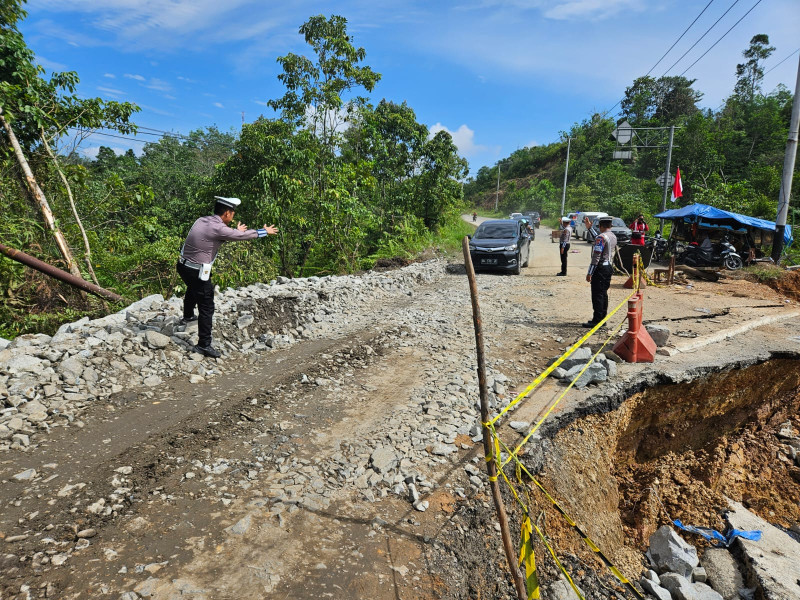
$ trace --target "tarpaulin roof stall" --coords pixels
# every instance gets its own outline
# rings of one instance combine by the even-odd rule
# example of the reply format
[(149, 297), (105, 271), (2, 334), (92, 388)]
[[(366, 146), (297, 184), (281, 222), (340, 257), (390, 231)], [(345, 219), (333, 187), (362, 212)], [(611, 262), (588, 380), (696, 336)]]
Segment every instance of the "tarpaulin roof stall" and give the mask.
[[(745, 226), (774, 232), (776, 228), (775, 222), (739, 214), (720, 209), (709, 205), (696, 203), (677, 209), (668, 210), (658, 214), (654, 217), (673, 220), (682, 218), (688, 221), (720, 221), (724, 220), (733, 221)], [(791, 227), (786, 227), (784, 234), (784, 245), (788, 247), (793, 241)]]

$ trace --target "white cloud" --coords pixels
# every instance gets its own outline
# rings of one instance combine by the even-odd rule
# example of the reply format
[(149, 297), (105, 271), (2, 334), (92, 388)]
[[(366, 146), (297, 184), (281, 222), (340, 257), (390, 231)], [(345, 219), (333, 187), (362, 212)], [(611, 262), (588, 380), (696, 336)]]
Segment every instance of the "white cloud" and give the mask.
[[(284, 13), (291, 11), (292, 7), (269, 6), (269, 18), (264, 18), (264, 4), (256, 0), (160, 0), (84, 0), (80, 2), (73, 0), (33, 0), (36, 8), (57, 12), (83, 13), (97, 34), (96, 38), (89, 41), (83, 40), (81, 45), (118, 45), (129, 49), (156, 48), (161, 50), (211, 41), (215, 43), (258, 39), (264, 37), (280, 24), (287, 21)], [(59, 32), (61, 40), (67, 37), (78, 39), (67, 30), (62, 28)], [(293, 14), (290, 22), (296, 27), (293, 20), (297, 17)]]
[(157, 78), (151, 78), (148, 82), (144, 87), (157, 91), (168, 92), (172, 91), (172, 85), (167, 82)]
[(213, 102), (213, 106), (218, 107), (216, 108), (224, 109), (224, 105), (223, 104), (219, 102), (215, 102), (214, 104)]
[(645, 10), (644, 0), (481, 0), (475, 4), (460, 6), (462, 10), (480, 11), (486, 15), (488, 9), (500, 9), (512, 12), (519, 12), (538, 11), (546, 18), (555, 20), (578, 19), (593, 20), (607, 18), (626, 10), (636, 11)]
[(124, 77), (127, 78), (142, 82), (146, 80), (146, 78), (141, 75), (137, 74), (129, 74), (128, 73), (124, 74)]
[(96, 89), (107, 94), (114, 96), (120, 96), (125, 95), (123, 91), (112, 88), (104, 87), (99, 85)]
[(543, 11), (544, 16), (551, 19), (602, 19), (611, 17), (624, 10), (640, 10), (644, 8), (640, 0), (569, 0), (550, 7)]
[(36, 62), (43, 67), (51, 71), (63, 71), (67, 69), (67, 66), (57, 62), (49, 60), (42, 56), (38, 55), (36, 57)]
[(103, 76), (106, 78), (113, 79), (114, 79), (117, 77), (113, 74), (109, 73), (105, 73)]
[(465, 124), (462, 124), (457, 130), (453, 131), (438, 122), (429, 128), (429, 132), (431, 137), (440, 131), (445, 131), (450, 134), (456, 146), (461, 154), (468, 157), (487, 150), (488, 148), (483, 145), (476, 144), (474, 138), (476, 133)]
[(177, 78), (180, 82), (181, 81), (188, 83), (197, 83), (197, 81), (183, 76), (177, 76)]

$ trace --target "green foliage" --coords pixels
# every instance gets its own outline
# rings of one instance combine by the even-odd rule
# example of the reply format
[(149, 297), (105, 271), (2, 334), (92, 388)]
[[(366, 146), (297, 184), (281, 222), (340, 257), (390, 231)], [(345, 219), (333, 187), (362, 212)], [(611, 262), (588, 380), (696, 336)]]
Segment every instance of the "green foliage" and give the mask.
[(774, 265), (765, 264), (763, 265), (756, 265), (744, 268), (744, 272), (751, 276), (759, 282), (764, 283), (768, 281), (774, 281), (782, 279), (786, 275), (787, 271)]
[[(671, 171), (680, 166), (684, 189), (682, 198), (668, 209), (698, 202), (774, 221), (792, 100), (791, 92), (781, 85), (769, 94), (762, 93), (763, 63), (773, 50), (766, 35), (757, 34), (743, 54), (746, 61), (736, 67), (737, 85), (721, 108), (715, 111), (697, 109), (702, 93), (692, 88), (695, 82), (681, 77), (639, 77), (626, 89), (621, 113), (632, 125), (642, 127), (676, 125)], [(632, 161), (625, 162), (612, 159), (615, 143), (610, 134), (618, 123), (597, 113), (589, 119), (575, 124), (555, 143), (516, 151), (493, 167), (484, 167), (465, 185), (465, 198), (469, 205), (493, 207), (499, 168), (501, 176), (500, 205), (506, 212), (532, 208), (540, 211), (545, 219), (559, 216), (568, 137), (572, 138), (565, 211), (601, 210), (630, 222), (639, 212), (651, 217), (661, 211), (663, 191), (654, 181), (664, 170), (666, 151), (662, 149), (636, 149)], [(792, 198), (800, 197), (800, 177), (794, 176)], [(544, 182), (551, 188), (551, 193), (539, 193)]]

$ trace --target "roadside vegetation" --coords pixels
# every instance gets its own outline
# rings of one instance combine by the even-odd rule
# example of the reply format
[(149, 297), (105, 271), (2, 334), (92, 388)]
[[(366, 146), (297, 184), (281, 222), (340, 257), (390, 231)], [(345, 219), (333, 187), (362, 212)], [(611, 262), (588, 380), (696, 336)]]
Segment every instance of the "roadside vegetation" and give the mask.
[[(4, 120), (0, 124), (0, 201), (5, 210), (0, 226), (0, 241), (132, 299), (156, 292), (168, 296), (182, 291), (174, 267), (182, 242), (195, 219), (210, 212), (214, 195), (237, 196), (244, 200), (236, 218), (252, 227), (275, 223), (280, 234), (266, 242), (224, 246), (215, 268), (215, 280), (222, 288), (269, 280), (278, 275), (293, 277), (347, 273), (372, 267), (380, 257), (411, 257), (431, 246), (453, 249), (468, 227), (461, 220), (462, 184), (468, 168), (447, 131), (431, 136), (409, 105), (385, 99), (373, 104), (366, 99), (382, 78), (366, 64), (366, 50), (355, 45), (343, 16), (313, 16), (299, 28), (309, 51), (304, 55), (290, 53), (278, 59), (285, 95), (270, 101), (270, 116), (263, 116), (234, 133), (207, 127), (184, 135), (170, 134), (145, 146), (141, 155), (117, 153), (103, 146), (93, 161), (81, 155), (76, 144), (97, 128), (125, 135), (139, 131), (134, 121), (139, 108), (133, 104), (81, 98), (76, 93), (77, 73), (44, 73), (16, 26), (25, 16), (22, 0), (11, 0), (0, 12), (0, 106)], [(108, 307), (0, 255), (0, 336), (11, 337), (28, 331), (52, 331), (62, 322), (105, 311)], [(23, 162), (27, 163), (46, 199), (46, 209), (34, 189), (26, 185)], [(11, 132), (18, 138), (19, 152), (12, 150)]]
[[(596, 114), (561, 133), (561, 139), (556, 143), (519, 149), (492, 167), (483, 167), (465, 186), (465, 197), (470, 206), (494, 208), (499, 167), (501, 177), (499, 207), (505, 213), (518, 210), (536, 210), (542, 214), (544, 224), (554, 224), (559, 216), (568, 139), (572, 137), (565, 211), (604, 211), (629, 222), (641, 211), (649, 221), (661, 210), (663, 191), (655, 179), (664, 173), (666, 150), (649, 149), (636, 151), (631, 161), (616, 160), (611, 157), (616, 145), (611, 133), (624, 118), (634, 127), (657, 127), (676, 126), (671, 172), (680, 166), (684, 195), (676, 204), (666, 203), (673, 208), (697, 202), (769, 220), (775, 219), (793, 96), (782, 84), (767, 93), (762, 88), (765, 63), (774, 52), (767, 35), (757, 34), (743, 53), (743, 62), (735, 66), (736, 82), (733, 91), (717, 109), (701, 109), (698, 105), (704, 94), (693, 87), (696, 81), (677, 76), (637, 78), (625, 91), (619, 116)], [(786, 224), (795, 226), (795, 238), (800, 237), (800, 205), (795, 201)], [(800, 177), (795, 173), (792, 198), (799, 198)], [(789, 260), (800, 262), (796, 241)]]

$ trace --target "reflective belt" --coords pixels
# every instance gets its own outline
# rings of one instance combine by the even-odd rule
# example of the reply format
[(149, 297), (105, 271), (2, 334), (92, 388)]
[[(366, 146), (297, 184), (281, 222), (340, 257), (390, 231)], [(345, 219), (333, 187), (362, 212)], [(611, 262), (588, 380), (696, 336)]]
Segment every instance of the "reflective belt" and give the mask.
[(189, 260), (182, 257), (180, 257), (178, 262), (183, 265), (184, 265), (189, 268), (199, 270), (201, 269), (202, 265), (198, 263)]

